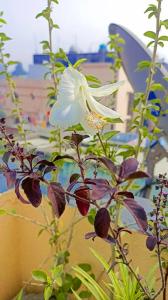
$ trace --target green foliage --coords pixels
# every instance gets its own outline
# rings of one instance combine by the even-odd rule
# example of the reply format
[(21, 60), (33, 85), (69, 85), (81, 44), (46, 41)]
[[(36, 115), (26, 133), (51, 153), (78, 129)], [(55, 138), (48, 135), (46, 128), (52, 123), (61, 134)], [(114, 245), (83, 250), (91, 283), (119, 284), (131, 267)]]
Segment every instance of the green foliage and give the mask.
[(32, 273), (33, 280), (34, 279), (38, 281), (43, 282), (45, 282), (43, 283), (47, 282), (47, 275), (44, 271), (38, 270), (34, 270)]
[[(118, 266), (118, 271), (113, 271), (110, 266), (103, 257), (98, 254), (95, 250), (91, 249), (92, 253), (98, 260), (101, 264), (104, 269), (108, 272), (109, 282), (104, 284), (104, 288), (95, 280), (88, 274), (78, 266), (73, 268), (77, 277), (78, 277), (95, 298), (93, 299), (100, 300), (111, 300), (111, 292), (113, 295), (113, 299), (116, 300), (124, 299), (125, 300), (140, 300), (144, 299), (144, 295), (140, 288), (139, 284), (135, 277), (133, 277), (129, 270), (127, 266), (121, 263)], [(146, 280), (149, 284), (150, 291), (152, 291), (155, 285), (155, 277), (156, 265), (150, 273), (146, 276)], [(73, 291), (74, 295), (75, 295), (76, 299), (82, 299), (82, 297)], [(138, 276), (138, 268), (136, 273)]]
[(16, 300), (23, 300), (23, 289), (21, 289), (15, 299)]
[[(69, 263), (69, 255), (70, 255), (68, 251), (66, 251), (60, 252), (62, 251), (58, 252), (55, 258), (56, 259), (54, 267), (51, 269), (49, 274), (42, 270), (34, 270), (32, 273), (32, 277), (38, 282), (42, 283), (44, 287), (44, 299), (50, 299), (51, 296), (56, 297), (56, 299), (63, 299), (67, 300), (68, 299), (68, 295), (72, 294), (72, 290), (77, 291), (80, 289), (80, 295), (82, 299), (87, 299), (90, 297), (90, 293), (86, 290), (83, 290), (81, 286), (81, 282), (79, 278), (73, 275), (65, 270), (66, 265)], [(94, 278), (90, 264), (86, 263), (82, 263), (78, 266), (83, 270), (93, 278)]]

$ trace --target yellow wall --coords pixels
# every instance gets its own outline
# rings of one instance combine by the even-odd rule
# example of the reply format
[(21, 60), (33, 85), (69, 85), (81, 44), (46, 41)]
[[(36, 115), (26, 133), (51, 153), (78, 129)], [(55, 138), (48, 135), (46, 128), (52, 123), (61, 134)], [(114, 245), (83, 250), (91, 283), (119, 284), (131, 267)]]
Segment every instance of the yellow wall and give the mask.
[[(39, 230), (38, 226), (24, 220), (8, 216), (0, 216), (0, 269), (0, 300), (10, 300), (16, 293), (24, 282), (31, 280), (31, 271), (40, 267), (40, 266), (45, 259), (51, 255), (51, 249), (48, 244), (48, 234), (43, 234), (37, 237)], [(92, 226), (88, 224), (88, 220), (84, 219), (75, 227), (73, 241), (70, 248), (71, 256), (71, 265), (74, 265), (80, 262), (87, 262), (92, 264), (95, 274), (98, 275), (101, 271), (100, 265), (92, 255), (89, 249), (91, 247), (95, 249), (106, 258), (108, 258), (110, 254), (110, 246), (97, 238), (94, 242), (90, 240), (85, 240), (84, 237), (85, 233), (93, 230)], [(133, 262), (134, 266), (139, 266), (141, 274), (145, 274), (155, 262), (154, 258), (150, 257), (150, 252), (145, 247), (145, 240), (143, 236), (139, 234), (132, 234), (125, 237), (126, 241), (128, 241), (130, 246), (130, 254), (133, 258)], [(44, 222), (41, 212), (41, 208), (36, 209), (29, 205), (20, 204), (13, 192), (9, 192), (1, 195), (0, 198), (0, 203), (1, 207), (9, 208), (16, 208), (17, 213), (33, 219), (40, 222)], [(60, 223), (60, 227), (64, 229), (69, 227), (70, 221), (74, 215), (74, 209), (70, 208), (67, 208), (62, 217)], [(43, 268), (47, 268), (51, 262), (49, 258), (43, 266)], [(67, 237), (65, 234), (63, 238), (67, 242)]]

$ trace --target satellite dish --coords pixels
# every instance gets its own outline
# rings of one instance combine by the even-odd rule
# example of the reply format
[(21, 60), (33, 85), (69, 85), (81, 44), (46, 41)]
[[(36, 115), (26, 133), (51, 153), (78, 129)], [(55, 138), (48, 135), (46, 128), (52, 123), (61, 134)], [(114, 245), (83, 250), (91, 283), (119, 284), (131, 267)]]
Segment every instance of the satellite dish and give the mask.
[[(151, 56), (150, 52), (142, 42), (132, 33), (128, 30), (122, 26), (113, 23), (109, 25), (109, 34), (118, 34), (126, 41), (123, 47), (123, 51), (120, 54), (122, 61), (123, 68), (132, 87), (135, 92), (144, 92), (146, 88), (146, 79), (148, 76), (148, 70), (137, 71), (137, 65), (139, 61), (146, 60), (151, 60)], [(164, 80), (164, 77), (168, 76), (168, 72), (166, 68), (162, 62), (160, 68), (157, 68), (156, 74), (154, 76), (154, 82), (162, 84), (168, 91), (168, 82)], [(159, 127), (162, 128), (168, 135), (168, 128), (167, 124), (168, 120), (168, 116), (160, 116), (160, 122)], [(164, 91), (154, 91), (155, 98), (163, 99), (164, 95)], [(161, 103), (162, 110), (168, 109), (168, 105), (164, 103)]]

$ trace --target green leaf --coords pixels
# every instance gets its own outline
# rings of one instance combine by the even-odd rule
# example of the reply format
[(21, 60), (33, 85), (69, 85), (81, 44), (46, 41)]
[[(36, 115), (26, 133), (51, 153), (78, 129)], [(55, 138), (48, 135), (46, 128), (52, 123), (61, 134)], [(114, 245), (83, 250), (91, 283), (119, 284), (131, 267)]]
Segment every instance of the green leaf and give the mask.
[(92, 294), (90, 292), (86, 290), (87, 291), (82, 291), (79, 293), (79, 297), (83, 299), (87, 298), (88, 300), (89, 296), (90, 298)]
[(159, 41), (168, 41), (168, 36), (162, 35), (164, 36), (160, 36), (159, 38)]
[(8, 214), (6, 210), (4, 209), (0, 209), (0, 216), (5, 215), (7, 215)]
[(4, 41), (8, 41), (12, 39), (5, 34), (6, 33), (0, 32), (0, 40), (6, 42)]
[(168, 28), (168, 19), (165, 20), (160, 22), (161, 26), (164, 26), (167, 30)]
[(152, 12), (148, 15), (148, 19), (149, 19), (154, 16), (156, 16), (156, 12)]
[(33, 279), (38, 280), (36, 281), (47, 282), (47, 275), (44, 271), (40, 270), (34, 270), (32, 273), (32, 275)]
[(58, 294), (56, 299), (59, 300), (66, 300), (67, 298), (66, 294), (63, 292), (62, 292)]
[(96, 77), (90, 74), (86, 74), (88, 75), (85, 75), (87, 81), (89, 82), (93, 82), (99, 84), (101, 84), (101, 81)]
[(10, 61), (6, 64), (11, 65), (15, 65), (19, 63), (18, 61)]
[(73, 290), (77, 291), (79, 289), (81, 285), (81, 281), (76, 277), (74, 278), (73, 279), (72, 286)]
[(107, 141), (113, 137), (115, 135), (119, 133), (119, 131), (109, 131), (111, 132), (107, 132), (102, 135), (102, 139)]
[(53, 288), (51, 286), (47, 286), (46, 288), (45, 286), (44, 295), (44, 300), (49, 300), (52, 295)]
[(149, 11), (156, 12), (157, 12), (157, 6), (153, 4), (149, 4), (149, 6), (145, 11), (144, 13), (151, 12)]
[(153, 85), (152, 83), (151, 90), (154, 91), (158, 91), (156, 90), (164, 91), (164, 86), (162, 84), (158, 83), (154, 83)]
[(54, 281), (60, 288), (63, 284), (63, 282), (61, 276), (60, 277), (56, 277)]
[(59, 1), (57, 0), (52, 0), (50, 1), (56, 3), (54, 4), (59, 4)]
[(116, 123), (123, 123), (123, 121), (119, 118), (105, 118), (103, 119), (109, 123), (115, 124)]
[(91, 265), (87, 263), (82, 263), (77, 265), (86, 272), (92, 271), (91, 270)]
[(156, 38), (156, 33), (152, 31), (148, 31), (144, 33), (144, 37), (145, 36), (149, 38), (151, 38), (155, 40)]
[(56, 29), (59, 29), (60, 28), (58, 24), (53, 24), (53, 26), (52, 27)]
[(140, 61), (139, 63), (138, 61), (137, 70), (142, 70), (146, 68), (149, 68), (151, 65), (151, 61)]
[(21, 289), (19, 293), (16, 297), (15, 300), (23, 300), (23, 289)]
[(72, 126), (67, 128), (66, 131), (83, 131), (83, 127), (79, 124)]
[(95, 218), (96, 214), (96, 209), (92, 208), (91, 208), (87, 217), (88, 217), (88, 221), (91, 222), (89, 223), (93, 225), (94, 223)]
[(0, 18), (0, 23), (5, 24), (6, 24), (8, 23), (4, 20), (6, 19)]
[(36, 18), (43, 17), (43, 13), (41, 12), (42, 13), (38, 13), (35, 18), (38, 19)]
[(87, 59), (86, 58), (82, 58), (78, 60), (77, 60), (75, 64), (73, 66), (74, 68), (78, 68), (81, 64), (87, 61)]

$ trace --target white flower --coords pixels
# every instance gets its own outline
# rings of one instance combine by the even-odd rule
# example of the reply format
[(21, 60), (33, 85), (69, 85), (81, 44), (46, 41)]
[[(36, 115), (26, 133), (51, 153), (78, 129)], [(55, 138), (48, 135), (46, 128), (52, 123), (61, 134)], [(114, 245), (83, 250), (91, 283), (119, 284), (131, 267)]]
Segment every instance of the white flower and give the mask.
[(105, 85), (101, 87), (95, 88), (90, 88), (86, 80), (85, 76), (71, 66), (69, 66), (62, 74), (58, 88), (58, 92), (57, 101), (51, 109), (50, 118), (49, 120), (51, 124), (56, 126), (62, 129), (65, 129), (69, 127), (80, 123), (87, 133), (94, 134), (103, 128), (107, 122), (106, 122), (105, 118), (120, 118), (119, 114), (113, 110), (101, 104), (94, 99), (93, 96), (97, 97), (101, 97), (109, 95), (114, 92), (121, 86), (122, 82), (117, 82), (119, 83)]

